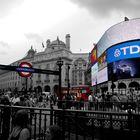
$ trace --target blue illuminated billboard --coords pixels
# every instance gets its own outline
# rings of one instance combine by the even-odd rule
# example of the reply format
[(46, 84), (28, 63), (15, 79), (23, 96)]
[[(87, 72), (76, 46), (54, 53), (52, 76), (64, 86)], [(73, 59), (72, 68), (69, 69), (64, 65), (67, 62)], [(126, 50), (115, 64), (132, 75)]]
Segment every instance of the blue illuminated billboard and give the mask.
[(139, 58), (140, 56), (140, 40), (132, 40), (134, 41), (130, 41), (118, 44), (111, 47), (107, 50), (107, 62), (108, 64), (119, 60), (133, 58)]
[(140, 78), (140, 59), (138, 58), (132, 58), (130, 59), (126, 59), (113, 62), (108, 64), (108, 80), (111, 80), (116, 81), (120, 79), (125, 79), (136, 78)]

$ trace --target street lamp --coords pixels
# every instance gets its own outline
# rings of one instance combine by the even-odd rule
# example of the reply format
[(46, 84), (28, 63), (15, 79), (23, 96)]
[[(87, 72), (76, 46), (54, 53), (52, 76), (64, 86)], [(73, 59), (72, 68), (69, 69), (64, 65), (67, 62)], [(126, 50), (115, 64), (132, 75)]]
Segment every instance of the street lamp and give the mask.
[(114, 77), (113, 68), (113, 64), (111, 67), (111, 84), (112, 94), (114, 94), (114, 90), (115, 86), (114, 81)]
[(69, 73), (70, 67), (71, 64), (65, 64), (69, 67), (67, 67), (68, 71), (68, 75), (67, 84), (67, 95), (69, 95), (70, 85)]
[(32, 84), (33, 80), (32, 79), (33, 75), (31, 75), (30, 78), (30, 93), (32, 93), (32, 86), (33, 82)]
[(29, 78), (25, 77), (25, 93), (27, 96), (28, 88), (28, 79)]
[(97, 95), (97, 76), (96, 78), (96, 97)]
[(58, 59), (57, 64), (59, 68), (59, 90), (58, 99), (62, 100), (61, 99), (61, 68), (63, 64), (63, 62), (61, 58), (59, 58), (59, 61)]

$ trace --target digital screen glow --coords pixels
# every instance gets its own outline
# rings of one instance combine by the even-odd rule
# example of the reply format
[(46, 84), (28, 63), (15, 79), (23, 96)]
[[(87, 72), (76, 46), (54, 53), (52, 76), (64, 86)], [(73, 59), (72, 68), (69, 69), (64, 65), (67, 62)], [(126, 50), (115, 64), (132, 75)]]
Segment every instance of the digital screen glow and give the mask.
[(98, 84), (108, 81), (108, 71), (106, 66), (105, 68), (99, 71), (97, 75), (97, 84)]
[(104, 65), (107, 61), (106, 54), (106, 50), (98, 59), (98, 66), (100, 67)]
[(118, 44), (111, 47), (107, 50), (107, 63), (109, 63), (123, 59), (134, 58), (140, 57), (140, 40), (134, 40), (136, 41), (123, 42), (125, 43)]
[(122, 42), (127, 42), (125, 41), (140, 39), (140, 18), (135, 18), (137, 19), (131, 19), (128, 21), (124, 21), (114, 25), (107, 30), (103, 35), (96, 45), (97, 47), (97, 56), (100, 57), (105, 50), (109, 48), (109, 47)]
[(98, 64), (96, 63), (95, 65), (91, 67), (91, 76), (92, 86), (96, 85), (97, 83), (97, 78), (98, 68)]
[(114, 62), (108, 64), (108, 78), (109, 80), (113, 80), (115, 81), (121, 79), (139, 78), (140, 78), (140, 59), (138, 58), (130, 58), (132, 59), (127, 59), (121, 60)]
[(91, 52), (90, 58), (91, 60), (91, 64), (94, 65), (97, 61), (97, 50), (95, 46)]

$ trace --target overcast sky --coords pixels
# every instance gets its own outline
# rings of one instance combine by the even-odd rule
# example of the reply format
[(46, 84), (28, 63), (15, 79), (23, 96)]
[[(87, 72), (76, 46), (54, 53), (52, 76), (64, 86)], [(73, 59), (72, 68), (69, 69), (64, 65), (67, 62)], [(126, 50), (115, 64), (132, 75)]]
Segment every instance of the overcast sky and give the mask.
[(37, 50), (37, 52), (43, 51), (42, 42), (45, 44), (46, 40), (49, 39), (52, 41), (56, 39), (59, 35), (59, 39), (65, 42), (65, 35), (70, 33), (71, 37), (71, 50), (73, 53), (80, 52), (82, 53), (91, 51), (93, 47), (93, 43), (97, 43), (106, 30), (113, 25), (123, 21), (125, 16), (131, 19), (135, 18), (139, 18), (140, 8), (140, 0), (0, 0), (0, 64), (9, 64), (24, 57), (29, 49), (33, 46), (33, 48)]

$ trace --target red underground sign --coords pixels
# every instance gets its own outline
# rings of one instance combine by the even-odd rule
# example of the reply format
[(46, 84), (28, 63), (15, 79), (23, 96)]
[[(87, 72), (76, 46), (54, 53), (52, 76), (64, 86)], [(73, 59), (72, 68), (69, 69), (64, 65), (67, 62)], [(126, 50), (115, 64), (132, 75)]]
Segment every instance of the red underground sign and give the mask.
[(33, 69), (31, 64), (27, 62), (21, 62), (18, 68), (16, 68), (16, 71), (18, 71), (19, 75), (23, 77), (27, 77), (31, 76), (31, 75), (34, 71), (34, 69)]

